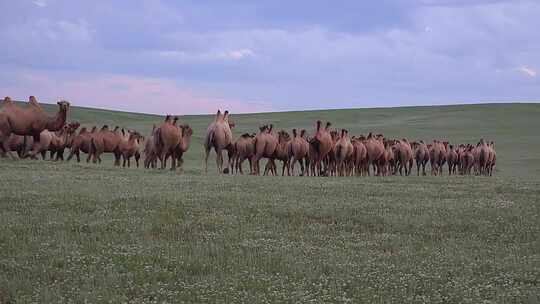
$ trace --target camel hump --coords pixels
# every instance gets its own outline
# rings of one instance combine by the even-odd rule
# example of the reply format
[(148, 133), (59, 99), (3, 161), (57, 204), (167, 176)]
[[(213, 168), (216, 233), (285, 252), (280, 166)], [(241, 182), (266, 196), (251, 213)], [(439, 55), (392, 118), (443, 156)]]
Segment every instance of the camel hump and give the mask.
[(30, 96), (29, 99), (29, 104), (33, 106), (40, 107), (41, 107), (37, 101), (36, 97), (34, 96)]

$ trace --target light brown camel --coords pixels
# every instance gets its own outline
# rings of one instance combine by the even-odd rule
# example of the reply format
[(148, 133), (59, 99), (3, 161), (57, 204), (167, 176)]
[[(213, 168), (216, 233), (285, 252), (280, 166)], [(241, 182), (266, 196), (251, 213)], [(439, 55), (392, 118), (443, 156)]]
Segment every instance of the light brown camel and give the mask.
[(374, 175), (382, 175), (383, 169), (382, 162), (383, 164), (385, 160), (381, 161), (384, 157), (385, 151), (384, 143), (383, 142), (382, 137), (376, 137), (371, 133), (369, 133), (367, 138), (364, 144), (365, 144), (367, 152), (367, 156), (368, 168), (367, 172), (369, 176), (371, 167), (372, 166), (376, 167), (376, 172), (374, 172)]
[(255, 150), (252, 159), (252, 174), (259, 175), (260, 171), (259, 162), (261, 158), (268, 158), (269, 163), (273, 162), (275, 157), (275, 152), (278, 145), (278, 138), (273, 132), (273, 126), (272, 124), (269, 126), (265, 126), (261, 128), (259, 133), (255, 136), (254, 141)]
[[(3, 106), (0, 113), (0, 142), (5, 143), (3, 149), (7, 151), (7, 140), (12, 133), (17, 135), (32, 136), (34, 140), (34, 144), (38, 143), (40, 138), (40, 134), (43, 130), (56, 131), (60, 130), (65, 124), (70, 104), (66, 101), (61, 101), (56, 104), (60, 107), (55, 117), (49, 117), (38, 103), (34, 96), (30, 96), (28, 106), (24, 107), (17, 106), (9, 97), (4, 98)], [(10, 151), (7, 152), (13, 157)]]
[(76, 130), (79, 128), (80, 124), (77, 122), (73, 122), (67, 125), (66, 125), (59, 131), (55, 132), (55, 136), (53, 140), (49, 149), (50, 153), (50, 159), (55, 161), (64, 160), (64, 153), (65, 149), (71, 147), (71, 143), (75, 135)]
[(104, 125), (100, 131), (94, 134), (91, 138), (90, 153), (92, 156), (92, 160), (94, 163), (101, 162), (100, 154), (107, 153), (113, 153), (115, 158), (114, 163), (115, 166), (120, 166), (121, 153), (119, 149), (119, 146), (123, 139), (123, 136), (121, 132), (119, 127), (115, 127), (113, 131), (109, 130), (108, 126)]
[(437, 140), (434, 140), (429, 152), (430, 152), (430, 160), (432, 175), (437, 175), (441, 174), (442, 176), (442, 167), (445, 161), (446, 155), (446, 153), (445, 148), (443, 143)]
[(177, 156), (178, 166), (182, 167), (183, 161), (183, 156), (188, 150), (191, 142), (191, 138), (193, 134), (193, 130), (192, 129), (189, 125), (185, 124), (180, 126), (180, 127), (182, 131), (182, 136), (181, 141), (178, 147)]
[[(282, 130), (278, 132), (278, 144), (276, 147), (274, 155), (274, 159), (280, 160), (283, 164), (282, 169), (282, 176), (286, 175), (285, 174), (285, 169), (287, 169), (287, 175), (291, 176), (290, 175), (289, 160), (289, 147), (291, 142), (290, 135), (286, 131)], [(275, 176), (277, 175), (275, 162), (271, 162), (269, 161), (266, 166), (265, 171), (265, 175), (270, 171)]]
[[(130, 165), (130, 161), (133, 156), (135, 159), (137, 168), (139, 167), (139, 163), (140, 153), (139, 151), (141, 146), (139, 140), (142, 140), (142, 135), (135, 131), (127, 131), (122, 130), (123, 132), (123, 138), (118, 147), (123, 159), (122, 167), (126, 167), (126, 162), (129, 169)], [(126, 137), (127, 134), (127, 139)]]
[(348, 134), (348, 131), (342, 128), (340, 137), (336, 141), (334, 150), (335, 156), (335, 163), (338, 176), (347, 176), (350, 172), (348, 167), (351, 161), (352, 161), (352, 157), (354, 152), (354, 148)]
[(422, 175), (426, 176), (426, 172), (425, 169), (426, 165), (429, 161), (430, 157), (430, 152), (426, 144), (421, 140), (420, 142), (415, 142), (413, 143), (414, 153), (414, 158), (416, 163), (417, 169), (417, 176), (420, 176), (420, 167), (422, 167)]
[(308, 169), (309, 163), (308, 159), (309, 147), (309, 143), (306, 138), (306, 130), (302, 129), (298, 135), (297, 130), (293, 128), (293, 138), (289, 147), (289, 151), (288, 151), (290, 162), (291, 171), (291, 175), (294, 175), (294, 170), (296, 162), (299, 162), (301, 168), (300, 175), (301, 176), (307, 175), (306, 169)]
[(182, 130), (177, 124), (178, 118), (174, 117), (173, 121), (167, 120), (156, 129), (155, 132), (154, 138), (156, 150), (158, 151), (159, 157), (161, 161), (161, 169), (166, 169), (167, 158), (171, 157), (171, 169), (172, 171), (176, 170), (177, 164), (179, 144), (180, 144), (182, 137)]
[(367, 149), (364, 143), (366, 138), (362, 135), (358, 138), (353, 137), (352, 141), (353, 149), (353, 163), (355, 172), (357, 176), (367, 175), (368, 167)]
[(96, 135), (98, 131), (95, 125), (89, 132), (86, 127), (81, 128), (78, 134), (72, 138), (69, 144), (70, 148), (70, 154), (67, 159), (69, 162), (75, 154), (78, 163), (80, 161), (80, 151), (88, 154), (86, 162), (88, 163), (91, 158), (90, 149), (91, 151), (91, 141), (92, 137)]
[(330, 133), (330, 129), (331, 123), (327, 122), (325, 129), (321, 127), (322, 122), (319, 120), (316, 124), (316, 131), (314, 135), (309, 142), (311, 147), (310, 152), (310, 162), (312, 162), (312, 175), (328, 175), (328, 163), (323, 171), (323, 163), (327, 158), (329, 154), (333, 147), (333, 142), (332, 137)]
[(240, 172), (240, 174), (244, 174), (243, 172), (242, 163), (247, 159), (249, 162), (250, 168), (250, 172), (252, 172), (252, 158), (254, 154), (255, 149), (254, 140), (256, 134), (245, 133), (240, 136), (234, 143), (234, 148), (235, 154), (233, 160), (234, 165), (234, 169), (236, 173)]
[(147, 170), (151, 167), (155, 169), (157, 166), (158, 153), (155, 142), (155, 131), (157, 128), (155, 124), (154, 124), (152, 129), (151, 134), (145, 141), (144, 148), (143, 152), (145, 156), (144, 162), (144, 166)]
[(489, 152), (487, 166), (487, 173), (490, 175), (488, 176), (492, 176), (494, 168), (495, 168), (496, 164), (496, 152), (495, 150), (494, 143), (493, 141), (488, 144)]
[(229, 120), (229, 112), (225, 111), (223, 114), (218, 110), (214, 120), (209, 126), (207, 130), (204, 142), (205, 156), (205, 173), (207, 173), (207, 164), (210, 151), (213, 147), (216, 153), (216, 161), (218, 173), (228, 173), (232, 156), (230, 152), (226, 170), (223, 170), (223, 156), (222, 154), (223, 150), (232, 151), (233, 147), (233, 138), (231, 128), (235, 126)]
[(446, 159), (446, 163), (447, 161), (449, 175), (455, 174), (457, 173), (458, 161), (458, 154), (453, 145), (449, 145), (449, 149), (447, 150)]
[(397, 142), (397, 157), (396, 162), (400, 175), (403, 175), (403, 168), (407, 177), (411, 174), (413, 162), (413, 153), (411, 145), (407, 139), (403, 138)]

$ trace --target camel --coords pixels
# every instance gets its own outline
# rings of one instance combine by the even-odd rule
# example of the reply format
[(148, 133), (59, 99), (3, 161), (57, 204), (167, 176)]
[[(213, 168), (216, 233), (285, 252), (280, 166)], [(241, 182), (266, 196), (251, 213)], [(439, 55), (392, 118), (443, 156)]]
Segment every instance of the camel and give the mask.
[(449, 148), (446, 155), (446, 160), (448, 165), (448, 169), (449, 175), (456, 174), (458, 165), (458, 154), (453, 145), (449, 145)]
[(412, 170), (413, 160), (413, 153), (412, 148), (410, 144), (407, 139), (403, 138), (403, 139), (398, 141), (396, 146), (397, 146), (396, 153), (397, 151), (397, 155), (396, 161), (400, 175), (403, 175), (403, 168), (406, 176), (409, 176)]
[(185, 124), (180, 126), (180, 127), (182, 131), (182, 138), (180, 143), (177, 149), (177, 156), (178, 166), (181, 166), (183, 163), (183, 156), (188, 150), (191, 142), (191, 138), (193, 134), (193, 130), (192, 129), (189, 125)]
[(492, 140), (488, 146), (489, 150), (487, 166), (487, 174), (488, 172), (489, 176), (492, 176), (493, 172), (494, 167), (495, 169), (496, 161), (496, 152), (494, 147), (494, 143)]
[(139, 161), (140, 155), (139, 151), (140, 147), (140, 143), (139, 140), (142, 139), (142, 135), (136, 131), (132, 131), (126, 132), (122, 130), (123, 134), (123, 138), (119, 144), (118, 148), (123, 158), (123, 162), (122, 166), (126, 168), (126, 161), (129, 169), (130, 166), (130, 161), (133, 156), (135, 158), (137, 169), (139, 166)]
[(417, 176), (420, 176), (420, 167), (422, 167), (422, 175), (425, 176), (426, 174), (425, 168), (430, 159), (430, 152), (426, 144), (421, 140), (419, 143), (415, 142), (413, 143), (414, 153), (414, 158), (416, 162), (417, 170)]
[(365, 137), (361, 135), (358, 139), (353, 137), (352, 141), (353, 149), (353, 163), (355, 172), (357, 176), (367, 175), (368, 167), (367, 149), (364, 143), (365, 141)]
[(181, 141), (182, 137), (182, 129), (177, 125), (178, 118), (175, 116), (172, 122), (168, 119), (156, 129), (154, 135), (155, 147), (161, 161), (161, 169), (165, 169), (168, 157), (171, 157), (171, 169), (172, 171), (176, 170), (178, 155), (178, 147)]
[(30, 96), (28, 106), (23, 108), (17, 105), (8, 97), (4, 98), (3, 107), (0, 113), (0, 140), (3, 144), (3, 150), (7, 151), (10, 156), (14, 158), (13, 154), (7, 147), (7, 140), (11, 134), (26, 136), (32, 136), (34, 140), (34, 144), (38, 144), (40, 137), (40, 133), (44, 130), (48, 130), (52, 132), (60, 130), (65, 124), (70, 104), (66, 101), (60, 101), (57, 103), (59, 107), (57, 114), (53, 117), (49, 117), (38, 103), (34, 96)]
[(101, 162), (100, 154), (107, 153), (113, 153), (115, 158), (114, 165), (116, 166), (120, 166), (120, 160), (121, 154), (119, 148), (120, 143), (123, 139), (123, 136), (120, 131), (120, 127), (115, 127), (114, 131), (110, 131), (107, 125), (104, 125), (100, 131), (96, 133), (91, 137), (90, 154), (92, 155), (92, 159), (93, 163)]
[(64, 161), (64, 154), (65, 148), (71, 147), (71, 143), (76, 131), (79, 127), (81, 125), (77, 122), (72, 122), (59, 131), (55, 132), (55, 136), (54, 136), (49, 149), (50, 153), (50, 159), (56, 161), (60, 160)]
[(393, 140), (384, 140), (384, 146), (385, 148), (384, 153), (379, 162), (381, 167), (383, 170), (382, 174), (386, 176), (390, 175), (395, 174), (395, 154), (394, 149), (395, 141)]
[(155, 132), (157, 128), (155, 124), (154, 123), (152, 130), (151, 135), (146, 139), (143, 152), (145, 155), (144, 163), (144, 167), (147, 169), (151, 167), (156, 169), (157, 165), (158, 153), (157, 148), (155, 144)]
[(333, 145), (332, 137), (330, 133), (330, 129), (331, 123), (328, 121), (325, 128), (321, 128), (322, 121), (318, 120), (315, 135), (311, 139), (309, 143), (311, 147), (310, 152), (310, 161), (312, 164), (312, 175), (324, 175), (328, 174), (328, 162), (326, 166), (323, 171), (323, 163), (332, 149)]
[(8, 149), (8, 151), (4, 151), (3, 144), (4, 143), (0, 143), (0, 153), (2, 157), (6, 157), (9, 151), (16, 152), (19, 158), (24, 158), (27, 153), (31, 148), (31, 141), (29, 141), (27, 137), (19, 135), (13, 134), (11, 134), (7, 140), (8, 141), (7, 145)]
[(334, 151), (335, 159), (337, 174), (340, 176), (347, 176), (350, 172), (348, 167), (352, 159), (354, 151), (354, 148), (350, 139), (348, 135), (348, 131), (344, 129), (341, 130), (341, 135), (337, 141), (336, 140)]
[[(283, 162), (282, 171), (282, 176), (286, 175), (285, 174), (285, 169), (287, 169), (287, 175), (291, 176), (290, 172), (289, 159), (289, 147), (291, 143), (290, 135), (286, 131), (282, 130), (278, 134), (278, 144), (275, 149), (274, 158)], [(277, 175), (275, 163), (269, 161), (265, 169), (265, 176), (268, 171), (273, 172), (273, 175)]]
[(88, 154), (86, 162), (90, 162), (91, 156), (90, 152), (91, 150), (91, 141), (92, 137), (96, 135), (98, 131), (95, 125), (89, 132), (86, 127), (81, 128), (78, 134), (72, 138), (68, 144), (70, 147), (70, 154), (67, 159), (69, 162), (75, 154), (78, 163), (80, 161), (80, 151)]
[(249, 162), (250, 168), (250, 172), (252, 172), (252, 163), (251, 163), (255, 148), (254, 147), (254, 140), (256, 134), (243, 133), (234, 143), (234, 148), (235, 154), (233, 158), (233, 172), (244, 174), (242, 166), (243, 162), (247, 159)]
[[(207, 130), (204, 142), (205, 156), (205, 173), (207, 173), (207, 169), (208, 157), (211, 149), (214, 148), (216, 155), (216, 161), (218, 173), (228, 173), (231, 161), (231, 152), (233, 148), (233, 140), (231, 128), (235, 125), (229, 121), (229, 112), (225, 111), (222, 115), (219, 109), (214, 120), (209, 126)], [(223, 158), (222, 153), (223, 149), (229, 151), (229, 156), (228, 163), (225, 170), (223, 170)]]
[(268, 126), (264, 126), (260, 128), (260, 132), (255, 136), (254, 141), (255, 150), (252, 159), (252, 175), (260, 175), (260, 170), (259, 163), (260, 159), (264, 157), (269, 159), (268, 162), (270, 163), (274, 162), (275, 154), (276, 149), (278, 145), (278, 138), (273, 132), (273, 125)]
[(306, 170), (309, 165), (309, 157), (308, 159), (309, 147), (310, 146), (305, 136), (306, 130), (301, 130), (299, 135), (297, 133), (297, 129), (292, 129), (293, 137), (289, 146), (288, 152), (290, 161), (291, 175), (294, 175), (294, 170), (296, 162), (299, 162), (301, 169), (300, 177), (306, 175)]
[(385, 154), (385, 149), (383, 141), (381, 136), (374, 137), (372, 133), (369, 133), (365, 143), (364, 142), (367, 152), (367, 156), (368, 168), (367, 172), (370, 176), (370, 168), (372, 165), (377, 168), (376, 175), (382, 175), (383, 168), (381, 164), (381, 160)]
[(430, 150), (430, 161), (432, 173), (432, 175), (437, 175), (441, 174), (442, 176), (442, 167), (445, 161), (446, 157), (446, 153), (445, 149), (444, 144), (437, 140), (434, 140)]

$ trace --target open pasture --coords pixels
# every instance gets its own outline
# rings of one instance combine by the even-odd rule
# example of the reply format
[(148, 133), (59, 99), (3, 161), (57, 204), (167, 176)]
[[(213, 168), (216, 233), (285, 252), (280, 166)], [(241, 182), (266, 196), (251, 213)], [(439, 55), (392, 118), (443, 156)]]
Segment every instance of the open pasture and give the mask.
[[(285, 177), (219, 176), (213, 166), (207, 175), (202, 174), (202, 142), (211, 116), (180, 116), (180, 122), (190, 124), (194, 131), (191, 148), (185, 155), (183, 169), (175, 173), (169, 171), (114, 168), (110, 157), (100, 165), (82, 163), (0, 159), (0, 302), (158, 302), (314, 302), (477, 303), (488, 301), (495, 303), (536, 303), (540, 301), (540, 189), (540, 142), (538, 138), (540, 106), (529, 104), (502, 104), (378, 109), (365, 109), (232, 115), (235, 136), (256, 130), (259, 125), (272, 122), (277, 129), (304, 128), (313, 133), (315, 120), (331, 121), (336, 128), (346, 128), (352, 134), (382, 133), (390, 137), (429, 141), (435, 138), (452, 142), (476, 143), (480, 137), (495, 141), (498, 159), (495, 177), (458, 176), (426, 177)], [(163, 117), (72, 107), (70, 117), (85, 126), (118, 125), (149, 134), (153, 123), (161, 122)]]

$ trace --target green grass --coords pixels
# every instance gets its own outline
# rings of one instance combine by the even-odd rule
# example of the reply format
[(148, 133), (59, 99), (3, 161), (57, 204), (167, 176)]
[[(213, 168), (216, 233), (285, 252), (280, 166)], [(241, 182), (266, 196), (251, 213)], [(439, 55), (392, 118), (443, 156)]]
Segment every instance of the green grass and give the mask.
[[(198, 302), (217, 303), (298, 302), (467, 303), (540, 303), (540, 162), (538, 137), (540, 105), (514, 104), (326, 111), (242, 115), (234, 115), (236, 135), (255, 130), (260, 123), (272, 122), (279, 128), (306, 128), (311, 131), (316, 119), (331, 120), (337, 128), (348, 128), (355, 134), (372, 131), (394, 137), (430, 140), (434, 138), (448, 139), (453, 142), (475, 142), (481, 137), (497, 142), (498, 163), (495, 177), (447, 177), (325, 178), (217, 176), (213, 168), (208, 176), (201, 174), (202, 156), (201, 142), (210, 116), (181, 117), (195, 130), (194, 142), (186, 157), (184, 170), (178, 173), (114, 168), (110, 160), (99, 166), (87, 164), (0, 160), (0, 301), (29, 302)], [(135, 128), (146, 133), (162, 117), (74, 108), (71, 116), (85, 124), (108, 124)]]

